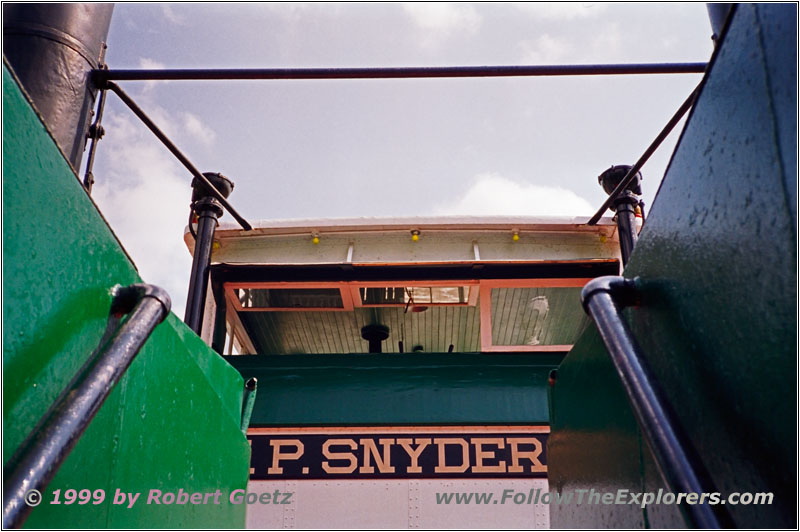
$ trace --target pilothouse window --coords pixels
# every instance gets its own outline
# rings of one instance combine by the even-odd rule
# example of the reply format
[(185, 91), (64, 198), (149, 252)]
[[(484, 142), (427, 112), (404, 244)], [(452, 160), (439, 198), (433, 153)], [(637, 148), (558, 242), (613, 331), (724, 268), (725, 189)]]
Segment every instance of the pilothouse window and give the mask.
[(362, 306), (385, 305), (405, 305), (410, 303), (432, 305), (464, 305), (469, 303), (470, 287), (466, 286), (436, 287), (412, 286), (413, 287), (392, 286), (390, 287), (360, 287), (359, 292)]
[(236, 289), (237, 296), (243, 308), (247, 309), (252, 308), (283, 308), (287, 309), (306, 308), (344, 308), (340, 290), (336, 288), (298, 288), (284, 289), (272, 288), (268, 289)]

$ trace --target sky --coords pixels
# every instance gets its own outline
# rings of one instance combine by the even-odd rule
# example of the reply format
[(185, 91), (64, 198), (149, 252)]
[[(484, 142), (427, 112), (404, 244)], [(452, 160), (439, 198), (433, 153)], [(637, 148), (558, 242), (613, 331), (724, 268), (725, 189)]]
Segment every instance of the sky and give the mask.
[[(201, 171), (220, 172), (236, 182), (230, 201), (248, 221), (372, 216), (457, 215), (591, 215), (606, 198), (596, 177), (611, 165), (634, 163), (696, 85), (701, 74), (670, 75), (487, 79), (119, 82)], [(118, 3), (114, 9), (106, 58), (109, 68), (367, 67), (567, 64), (708, 61), (713, 50), (705, 4), (472, 3), (156, 4)], [(191, 260), (183, 240), (191, 193), (191, 176), (113, 94), (109, 97), (102, 123), (107, 133), (97, 148), (93, 196), (146, 281), (168, 289), (175, 313), (183, 317)], [(643, 168), (644, 201), (651, 205), (680, 131), (682, 123)]]

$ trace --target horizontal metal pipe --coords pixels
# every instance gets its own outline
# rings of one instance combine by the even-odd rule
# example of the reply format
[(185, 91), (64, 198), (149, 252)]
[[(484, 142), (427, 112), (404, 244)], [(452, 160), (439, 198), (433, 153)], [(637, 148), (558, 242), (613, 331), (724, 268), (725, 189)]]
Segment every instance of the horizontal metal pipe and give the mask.
[[(649, 369), (638, 345), (622, 315), (622, 307), (636, 303), (637, 295), (635, 280), (614, 276), (604, 276), (590, 281), (582, 290), (581, 297), (584, 308), (596, 325), (622, 383), (645, 438), (655, 458), (659, 470), (668, 488), (675, 493), (711, 493), (717, 491), (707, 476), (688, 439), (683, 433), (656, 380)], [(689, 520), (689, 526), (700, 528), (719, 528), (728, 520), (723, 508), (704, 503), (694, 505), (684, 504), (682, 509)]]
[(605, 212), (613, 203), (620, 193), (626, 189), (628, 185), (632, 182), (641, 168), (671, 132), (684, 115), (692, 106), (699, 90), (699, 85), (688, 97), (655, 139), (631, 168), (594, 215), (590, 219), (587, 223), (589, 225), (595, 225), (600, 219)]
[(216, 188), (193, 164), (158, 127), (149, 117), (119, 86), (110, 81), (100, 86), (112, 90), (151, 131), (194, 177), (203, 183), (209, 190), (212, 194), (246, 231), (252, 230), (252, 226), (237, 212), (222, 194)]
[(4, 478), (3, 508), (2, 525), (4, 529), (21, 527), (33, 507), (27, 502), (35, 502), (36, 490), (41, 503), (42, 492), (55, 475), (110, 393), (129, 366), (156, 326), (166, 317), (170, 309), (170, 298), (163, 289), (151, 285), (137, 284), (117, 290), (111, 308), (111, 317), (119, 317), (130, 312), (128, 319), (115, 332), (99, 353), (75, 379), (40, 425), (29, 435), (12, 461), (14, 470)]
[(577, 76), (592, 75), (671, 74), (703, 73), (707, 65), (704, 61), (684, 63), (587, 64), (583, 65), (526, 65), (480, 66), (425, 67), (301, 68), (202, 69), (127, 69), (95, 70), (93, 74), (98, 83), (114, 80), (118, 81), (171, 80), (268, 80), (353, 79), (446, 78), (485, 77)]

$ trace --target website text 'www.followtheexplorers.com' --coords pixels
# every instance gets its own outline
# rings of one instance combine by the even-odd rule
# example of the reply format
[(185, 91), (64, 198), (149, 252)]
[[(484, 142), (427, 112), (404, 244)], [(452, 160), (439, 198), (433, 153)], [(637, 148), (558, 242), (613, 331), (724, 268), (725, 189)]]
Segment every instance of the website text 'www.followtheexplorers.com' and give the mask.
[(500, 504), (541, 504), (638, 505), (644, 508), (649, 505), (658, 504), (672, 505), (687, 504), (691, 505), (702, 504), (716, 505), (725, 504), (735, 505), (772, 504), (774, 493), (732, 493), (727, 496), (717, 492), (711, 493), (672, 493), (660, 489), (656, 492), (632, 492), (626, 489), (621, 489), (614, 492), (604, 492), (593, 489), (581, 489), (560, 493), (535, 488), (528, 491), (519, 491), (512, 489), (506, 489), (501, 492), (439, 492), (435, 494), (437, 504), (477, 505)]

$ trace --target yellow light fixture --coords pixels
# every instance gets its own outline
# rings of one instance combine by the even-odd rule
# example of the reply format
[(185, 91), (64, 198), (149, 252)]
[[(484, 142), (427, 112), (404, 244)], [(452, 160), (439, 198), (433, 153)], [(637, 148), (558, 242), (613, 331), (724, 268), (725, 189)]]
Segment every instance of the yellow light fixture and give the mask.
[(420, 231), (418, 230), (412, 230), (411, 232), (412, 238), (411, 238), (413, 242), (417, 242), (419, 239)]
[(514, 231), (512, 236), (512, 240), (515, 242), (519, 241), (520, 238), (519, 235), (518, 231)]
[(313, 233), (312, 236), (312, 243), (315, 245), (319, 244), (320, 240), (319, 235), (318, 233)]

